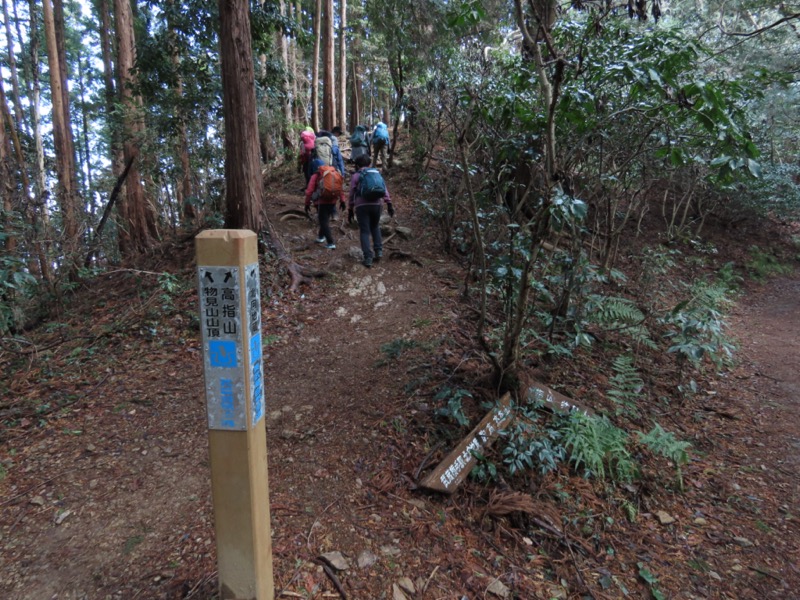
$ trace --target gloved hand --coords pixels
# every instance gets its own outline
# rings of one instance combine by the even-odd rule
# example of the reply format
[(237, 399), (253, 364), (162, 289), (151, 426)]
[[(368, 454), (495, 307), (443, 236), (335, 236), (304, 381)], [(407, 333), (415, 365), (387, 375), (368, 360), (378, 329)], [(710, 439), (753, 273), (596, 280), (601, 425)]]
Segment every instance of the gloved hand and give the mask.
[(311, 218), (310, 211), (311, 213), (311, 209), (310, 205), (305, 205), (304, 212), (305, 210), (305, 215), (309, 218)]
[(340, 201), (339, 206), (339, 210), (343, 212), (345, 210), (346, 206), (346, 204), (342, 201)]
[(395, 213), (395, 210), (392, 204), (389, 204), (388, 207), (388, 213), (390, 217), (394, 217)]
[(348, 210), (348, 223), (352, 223), (354, 219), (354, 211), (352, 208)]

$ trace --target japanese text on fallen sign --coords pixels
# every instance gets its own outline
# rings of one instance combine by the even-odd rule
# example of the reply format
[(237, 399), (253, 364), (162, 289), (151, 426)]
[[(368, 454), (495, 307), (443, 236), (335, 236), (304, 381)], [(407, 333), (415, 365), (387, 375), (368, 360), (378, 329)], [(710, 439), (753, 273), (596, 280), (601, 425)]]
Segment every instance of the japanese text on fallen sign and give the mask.
[(482, 454), (508, 424), (513, 416), (510, 404), (510, 395), (506, 394), (500, 399), (498, 403), (481, 421), (442, 461), (425, 479), (420, 482), (421, 487), (436, 491), (447, 493), (452, 493), (467, 476), (477, 462), (476, 454)]

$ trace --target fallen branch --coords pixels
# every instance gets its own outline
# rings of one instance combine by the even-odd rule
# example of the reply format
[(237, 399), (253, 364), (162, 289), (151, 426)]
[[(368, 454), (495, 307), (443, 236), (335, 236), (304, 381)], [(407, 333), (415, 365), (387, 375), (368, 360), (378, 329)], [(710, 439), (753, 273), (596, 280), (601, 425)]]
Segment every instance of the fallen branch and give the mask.
[(780, 577), (771, 572), (761, 568), (754, 566), (748, 565), (748, 568), (758, 573), (772, 578), (779, 582), (784, 581)]
[(332, 569), (328, 565), (328, 564), (321, 560), (316, 561), (321, 565), (324, 571), (336, 588), (340, 595), (343, 600), (347, 600), (347, 595), (341, 584)]
[(104, 210), (102, 217), (95, 230), (95, 234), (89, 246), (88, 252), (84, 262), (84, 267), (88, 268), (91, 264), (92, 259), (102, 234), (102, 232), (115, 202), (127, 177), (135, 159), (135, 156), (131, 156), (127, 162), (123, 171), (119, 176), (110, 196), (109, 200)]

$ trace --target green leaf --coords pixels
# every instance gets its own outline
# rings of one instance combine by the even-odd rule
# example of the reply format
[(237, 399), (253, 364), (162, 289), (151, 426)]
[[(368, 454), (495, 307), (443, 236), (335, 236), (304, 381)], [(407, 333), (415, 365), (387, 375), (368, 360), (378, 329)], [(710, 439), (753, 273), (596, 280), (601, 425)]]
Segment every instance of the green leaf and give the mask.
[(658, 578), (647, 569), (642, 562), (636, 563), (639, 568), (639, 575), (644, 581), (650, 585), (658, 584)]

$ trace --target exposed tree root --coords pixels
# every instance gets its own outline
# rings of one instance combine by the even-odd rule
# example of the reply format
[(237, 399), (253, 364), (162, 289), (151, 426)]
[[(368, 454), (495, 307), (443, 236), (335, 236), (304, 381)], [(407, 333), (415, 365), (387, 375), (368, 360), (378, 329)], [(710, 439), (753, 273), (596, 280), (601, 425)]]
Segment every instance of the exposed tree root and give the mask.
[(289, 273), (291, 281), (289, 289), (293, 292), (297, 291), (301, 285), (310, 285), (313, 278), (319, 278), (328, 275), (323, 271), (313, 271), (297, 263), (286, 249), (281, 239), (277, 234), (269, 218), (265, 216), (264, 221), (263, 232), (268, 240), (268, 244), (278, 259), (285, 267)]

